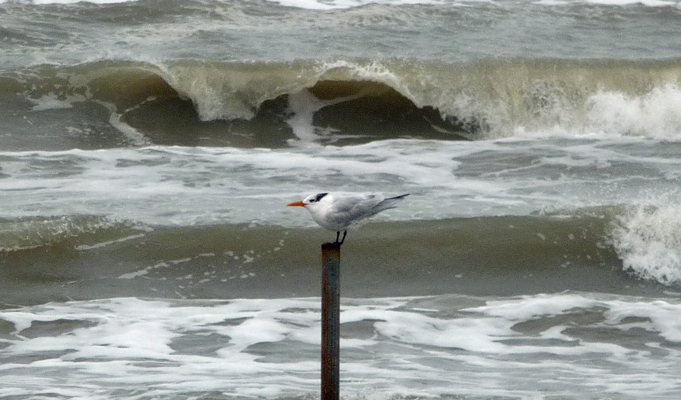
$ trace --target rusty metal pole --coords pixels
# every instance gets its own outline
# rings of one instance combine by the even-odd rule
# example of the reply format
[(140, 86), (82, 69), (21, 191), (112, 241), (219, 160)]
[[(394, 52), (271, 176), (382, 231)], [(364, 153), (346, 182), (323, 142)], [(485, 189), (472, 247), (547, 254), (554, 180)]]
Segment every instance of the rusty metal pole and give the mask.
[(340, 251), (341, 245), (337, 243), (323, 243), (322, 248), (322, 333), (321, 366), (321, 400), (339, 400), (340, 341)]

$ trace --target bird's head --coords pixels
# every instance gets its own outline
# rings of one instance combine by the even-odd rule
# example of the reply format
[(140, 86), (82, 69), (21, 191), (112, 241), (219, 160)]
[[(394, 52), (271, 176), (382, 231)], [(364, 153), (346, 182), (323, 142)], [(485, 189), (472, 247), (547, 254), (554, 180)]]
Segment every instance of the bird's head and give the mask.
[(317, 203), (329, 193), (319, 193), (317, 194), (313, 194), (308, 196), (304, 199), (302, 201), (298, 201), (290, 203), (286, 206), (298, 206), (305, 207), (316, 204)]

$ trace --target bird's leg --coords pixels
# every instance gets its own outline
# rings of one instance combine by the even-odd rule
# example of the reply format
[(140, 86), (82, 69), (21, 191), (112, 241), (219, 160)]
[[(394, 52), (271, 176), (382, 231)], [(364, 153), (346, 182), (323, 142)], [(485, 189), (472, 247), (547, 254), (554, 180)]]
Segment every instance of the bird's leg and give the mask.
[(337, 235), (336, 238), (335, 243), (338, 243), (336, 244), (340, 243), (339, 240), (340, 235), (340, 231), (337, 231)]
[[(342, 238), (340, 242), (339, 241), (339, 245), (342, 245), (343, 244), (345, 239), (347, 235), (347, 231), (344, 231), (343, 237)], [(340, 233), (339, 231), (338, 234)]]

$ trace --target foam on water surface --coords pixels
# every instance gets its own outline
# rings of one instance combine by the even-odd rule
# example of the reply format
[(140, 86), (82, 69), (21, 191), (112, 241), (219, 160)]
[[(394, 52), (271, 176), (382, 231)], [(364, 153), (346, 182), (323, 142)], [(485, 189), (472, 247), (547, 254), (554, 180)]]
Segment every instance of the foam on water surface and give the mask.
[[(279, 4), (283, 6), (314, 10), (323, 10), (342, 9), (366, 6), (366, 5), (373, 4), (410, 5), (417, 4), (441, 4), (464, 5), (474, 3), (489, 3), (489, 0), (400, 0), (395, 2), (387, 0), (270, 0), (271, 2)], [(566, 1), (543, 1), (539, 3), (549, 6), (554, 5), (565, 5), (582, 3), (615, 6), (623, 6), (637, 4), (653, 7), (672, 6), (678, 5), (677, 0), (647, 0), (643, 1), (637, 0), (568, 0)], [(83, 2), (83, 0), (14, 0), (11, 2), (26, 3), (37, 5), (60, 4), (75, 4)], [(141, 0), (88, 0), (85, 2), (96, 4), (113, 4), (139, 1)], [(9, 0), (1, 0), (0, 4), (11, 1)]]
[[(317, 10), (323, 10), (341, 8), (348, 8), (365, 6), (368, 4), (396, 4), (387, 0), (335, 0), (331, 1), (317, 0), (270, 0), (285, 6)], [(674, 0), (646, 0), (642, 1), (638, 0), (566, 0), (562, 1), (532, 1), (532, 3), (537, 3), (549, 6), (583, 4), (589, 4), (613, 6), (620, 6), (641, 5), (649, 7), (661, 7), (678, 6), (678, 1)], [(401, 5), (420, 4), (448, 4), (462, 6), (478, 3), (494, 3), (488, 0), (402, 0), (396, 3)]]
[(628, 211), (613, 223), (610, 239), (624, 263), (624, 268), (638, 277), (655, 281), (667, 285), (675, 285), (681, 283), (681, 204), (678, 198), (678, 193), (667, 192), (660, 196), (652, 196), (656, 200), (648, 199), (640, 204), (631, 206)]
[(604, 205), (635, 204), (650, 191), (663, 190), (668, 180), (679, 180), (679, 163), (673, 152), (657, 151), (671, 146), (642, 139), (600, 135), (581, 137), (553, 137), (542, 140), (508, 140), (473, 142), (449, 142), (404, 140), (382, 141), (356, 146), (282, 150), (215, 148), (156, 147), (86, 151), (2, 153), (4, 178), (0, 182), (0, 191), (14, 195), (3, 196), (0, 217), (11, 218), (64, 215), (98, 215), (156, 225), (224, 223), (256, 223), (296, 226), (309, 223), (282, 206), (303, 195), (322, 190), (380, 191), (387, 194), (409, 192), (413, 194), (401, 207), (376, 217), (401, 220), (493, 215), (522, 215), (549, 209), (574, 208)]
[[(452, 396), (516, 398), (597, 397), (673, 399), (679, 388), (675, 373), (681, 360), (677, 345), (681, 338), (681, 325), (672, 321), (681, 310), (676, 301), (565, 293), (500, 299), (487, 299), (456, 296), (380, 299), (345, 299), (341, 311), (341, 385), (343, 397), (371, 398)], [(280, 398), (318, 394), (320, 329), (319, 299), (290, 299), (215, 301), (176, 301), (124, 298), (83, 302), (56, 303), (0, 312), (1, 396), (20, 395), (35, 396), (58, 393), (64, 399), (92, 396), (103, 399), (176, 398), (212, 394), (218, 398)], [(45, 376), (42, 380), (25, 381), (26, 375)]]
[[(30, 248), (90, 232), (95, 236), (110, 229), (111, 237), (104, 242), (138, 235), (136, 226), (168, 226), (226, 224), (252, 224), (291, 227), (315, 226), (312, 220), (285, 207), (289, 202), (318, 191), (376, 191), (391, 194), (412, 193), (400, 206), (373, 218), (380, 221), (440, 220), (450, 218), (519, 215), (557, 212), (569, 215), (578, 210), (593, 207), (630, 207), (602, 240), (613, 245), (627, 270), (636, 276), (669, 285), (680, 283), (678, 202), (669, 191), (669, 184), (681, 178), (680, 164), (674, 148), (679, 144), (632, 137), (597, 135), (507, 139), (472, 142), (451, 142), (412, 140), (379, 141), (357, 146), (271, 149), (152, 147), (84, 151), (0, 153), (3, 161), (0, 185), (2, 210), (0, 216), (8, 221), (1, 225), (4, 249)], [(97, 216), (90, 221), (72, 220), (69, 215)]]

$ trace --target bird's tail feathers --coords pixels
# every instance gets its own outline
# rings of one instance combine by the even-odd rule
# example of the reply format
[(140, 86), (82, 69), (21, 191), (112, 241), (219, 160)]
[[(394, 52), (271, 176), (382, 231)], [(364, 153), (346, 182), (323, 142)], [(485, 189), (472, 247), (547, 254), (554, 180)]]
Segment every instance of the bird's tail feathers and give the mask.
[(372, 215), (385, 210), (395, 208), (395, 204), (401, 200), (402, 200), (407, 196), (409, 196), (409, 193), (385, 199), (372, 208)]
[(384, 200), (400, 200), (410, 195), (410, 193), (406, 193), (408, 194), (405, 194), (389, 198)]

